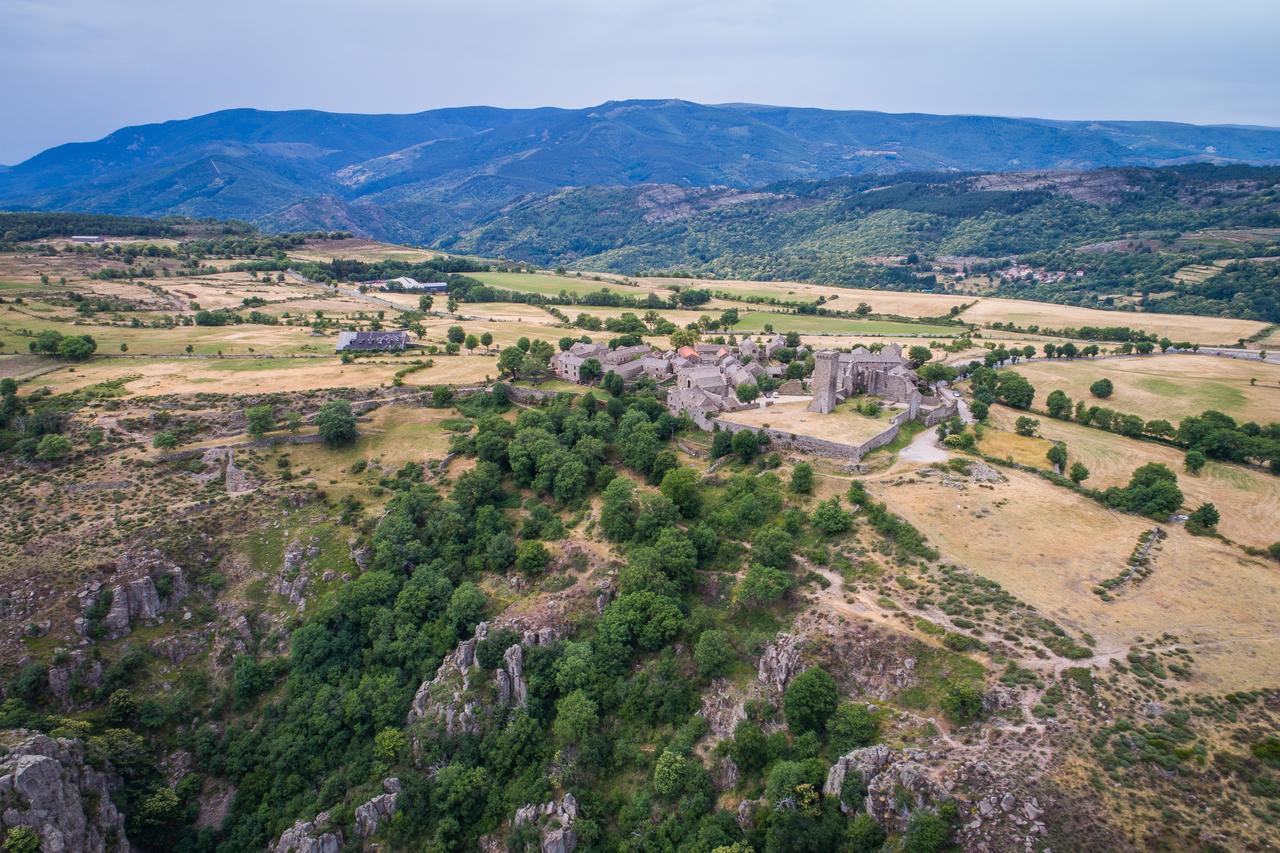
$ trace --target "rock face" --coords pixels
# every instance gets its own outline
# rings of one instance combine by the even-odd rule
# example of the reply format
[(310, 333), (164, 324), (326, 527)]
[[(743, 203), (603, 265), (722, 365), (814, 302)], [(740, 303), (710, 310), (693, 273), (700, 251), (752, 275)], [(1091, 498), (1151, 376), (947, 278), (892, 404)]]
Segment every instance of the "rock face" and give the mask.
[(363, 839), (376, 834), (381, 824), (392, 816), (396, 809), (401, 785), (399, 779), (394, 777), (383, 780), (384, 793), (371, 799), (356, 809), (355, 816), (357, 834)]
[(341, 850), (343, 841), (341, 831), (329, 831), (329, 815), (327, 811), (316, 816), (314, 821), (300, 820), (282, 834), (270, 849), (271, 853), (337, 853)]
[(318, 545), (313, 541), (305, 542), (291, 541), (286, 546), (280, 571), (272, 588), (273, 592), (285, 597), (300, 610), (304, 610), (306, 606), (306, 593), (311, 583), (311, 577), (305, 570), (307, 564), (321, 553)]
[(478, 643), (488, 637), (488, 623), (480, 623), (471, 639), (462, 641), (443, 661), (432, 679), (422, 683), (415, 694), (407, 720), (408, 724), (423, 719), (437, 719), (444, 723), (446, 733), (450, 735), (479, 733), (477, 714), (479, 702), (464, 698), (464, 693), (471, 687), (470, 674), (475, 667), (475, 650)]
[(790, 679), (800, 671), (800, 649), (803, 639), (799, 636), (785, 633), (779, 635), (764, 651), (758, 665), (758, 681), (780, 692), (783, 691)]
[(533, 822), (540, 822), (541, 853), (574, 853), (579, 839), (573, 827), (579, 812), (576, 800), (572, 793), (566, 793), (559, 803), (553, 800), (540, 805), (530, 804), (522, 807), (517, 811), (513, 823), (513, 827)]
[(119, 784), (114, 775), (86, 767), (82, 742), (71, 739), (56, 739), (28, 731), (17, 730), (6, 733), (4, 745), (10, 750), (0, 761), (0, 802), (3, 806), (0, 822), (2, 827), (28, 826), (42, 838), (41, 853), (104, 853), (109, 850), (127, 853), (132, 849), (125, 835), (124, 819), (111, 800), (111, 791)]
[[(117, 639), (130, 633), (134, 624), (139, 621), (153, 623), (186, 596), (189, 591), (181, 568), (169, 561), (156, 551), (147, 551), (126, 553), (116, 571), (123, 577), (110, 584), (94, 581), (76, 593), (81, 615), (76, 621), (77, 630), (84, 636), (96, 627), (89, 617), (91, 611), (109, 596), (111, 605), (95, 624), (104, 639)], [(166, 588), (167, 594), (161, 597), (158, 581)]]
[[(441, 664), (433, 678), (421, 684), (413, 700), (407, 722), (428, 719), (441, 720), (448, 735), (478, 733), (482, 703), (476, 688), (482, 684), (473, 677), (477, 671), (476, 646), (489, 637), (490, 627), (488, 623), (479, 623), (472, 638), (460, 642)], [(521, 631), (520, 641), (505, 649), (502, 665), (494, 670), (493, 686), (495, 703), (486, 710), (526, 705), (528, 696), (528, 687), (523, 668), (524, 647), (549, 644), (559, 638), (560, 632), (551, 626)]]

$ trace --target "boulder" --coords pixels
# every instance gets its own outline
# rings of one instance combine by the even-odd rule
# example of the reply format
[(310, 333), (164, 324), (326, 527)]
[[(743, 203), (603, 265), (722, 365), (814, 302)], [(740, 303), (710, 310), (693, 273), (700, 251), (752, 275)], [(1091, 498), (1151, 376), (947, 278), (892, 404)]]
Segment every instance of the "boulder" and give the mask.
[(120, 783), (111, 771), (96, 770), (86, 765), (83, 744), (77, 739), (56, 739), (25, 730), (5, 732), (4, 746), (10, 750), (0, 760), (0, 802), (3, 806), (0, 824), (6, 827), (28, 826), (40, 836), (42, 853), (104, 853), (109, 850), (127, 853), (132, 848), (125, 834), (125, 819), (116, 808), (110, 796)]

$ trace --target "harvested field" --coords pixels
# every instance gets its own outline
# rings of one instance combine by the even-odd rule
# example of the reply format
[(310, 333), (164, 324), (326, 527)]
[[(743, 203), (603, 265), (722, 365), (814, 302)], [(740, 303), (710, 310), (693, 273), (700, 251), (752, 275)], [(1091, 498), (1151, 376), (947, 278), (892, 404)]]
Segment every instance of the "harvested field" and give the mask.
[(1173, 339), (1205, 344), (1234, 344), (1238, 339), (1251, 336), (1267, 325), (1261, 322), (1226, 318), (1131, 312), (1115, 312), (1071, 306), (996, 298), (983, 298), (959, 315), (966, 321), (981, 324), (997, 322), (1012, 322), (1023, 328), (1035, 325), (1045, 328), (1125, 326), (1140, 329)]
[(801, 401), (781, 402), (763, 409), (755, 408), (720, 415), (718, 419), (760, 428), (767, 427), (835, 442), (859, 444), (890, 427), (888, 410), (878, 418), (864, 416), (853, 409), (851, 401), (846, 401), (829, 414), (808, 412), (809, 399)]
[(310, 241), (303, 247), (290, 251), (290, 257), (317, 262), (327, 262), (335, 258), (353, 259), (368, 262), (375, 262), (385, 260), (399, 260), (413, 263), (446, 256), (444, 253), (412, 247), (385, 243), (369, 239), (353, 239)]
[(739, 298), (756, 297), (802, 302), (811, 302), (823, 296), (829, 302), (836, 301), (834, 308), (841, 310), (854, 310), (860, 302), (866, 302), (876, 314), (893, 314), (911, 317), (935, 317), (948, 314), (953, 306), (962, 306), (975, 297), (958, 294), (859, 289), (795, 282), (651, 278), (641, 278), (637, 280), (658, 287), (679, 283), (682, 287), (728, 292)]
[(482, 355), (437, 356), (407, 355), (397, 358), (385, 358), (343, 365), (337, 357), (295, 359), (283, 358), (223, 359), (95, 359), (85, 364), (68, 366), (40, 376), (24, 387), (24, 392), (49, 386), (56, 394), (125, 378), (123, 389), (126, 394), (148, 396), (205, 392), (235, 394), (300, 391), (317, 388), (391, 386), (395, 372), (409, 365), (416, 359), (433, 359), (434, 366), (405, 375), (405, 385), (475, 384), (497, 376), (496, 358)]
[(66, 335), (91, 334), (97, 341), (100, 353), (118, 352), (120, 343), (127, 344), (129, 354), (164, 355), (180, 355), (189, 344), (196, 354), (244, 354), (252, 352), (281, 354), (302, 353), (332, 353), (335, 338), (312, 335), (309, 328), (247, 324), (217, 327), (177, 326), (170, 328), (147, 328), (36, 316), (34, 312), (16, 310), (19, 306), (9, 305), (0, 314), (0, 338), (8, 349), (26, 349), (26, 332), (33, 335), (45, 330), (54, 330)]
[(1001, 430), (985, 429), (981, 445), (983, 453), (1047, 470), (1051, 467), (1045, 455), (1053, 441), (1066, 443), (1070, 461), (1081, 461), (1091, 472), (1086, 485), (1096, 488), (1125, 485), (1136, 468), (1151, 462), (1163, 463), (1177, 474), (1179, 486), (1184, 493), (1186, 509), (1193, 509), (1203, 503), (1213, 503), (1223, 516), (1218, 529), (1228, 538), (1255, 547), (1264, 548), (1280, 540), (1280, 477), (1236, 465), (1211, 462), (1196, 476), (1184, 471), (1182, 450), (1150, 442), (1137, 440), (1068, 422), (1040, 418), (1039, 437), (1025, 437), (1009, 432), (1018, 413), (1000, 406), (993, 406), (990, 419)]
[(1097, 654), (1118, 655), (1139, 638), (1149, 639), (1171, 632), (1195, 657), (1195, 688), (1218, 691), (1246, 689), (1270, 685), (1280, 664), (1280, 574), (1275, 564), (1248, 557), (1232, 546), (1171, 527), (1150, 577), (1108, 604), (1091, 591), (1097, 583), (1116, 574), (1125, 564), (1141, 533), (1153, 526), (1151, 521), (1105, 509), (1094, 502), (1026, 473), (1005, 469), (1009, 482), (989, 487), (950, 488), (937, 482), (886, 474), (871, 485), (874, 493), (924, 532), (945, 557), (994, 580), (1073, 632), (1092, 634)]
[[(1280, 365), (1205, 355), (1169, 355), (1143, 357), (1041, 361), (1017, 364), (1013, 368), (1027, 377), (1037, 390), (1036, 405), (1040, 407), (1051, 390), (1062, 389), (1070, 398), (1141, 416), (1147, 420), (1163, 418), (1173, 422), (1208, 409), (1216, 409), (1239, 419), (1264, 422), (1280, 421)], [(1115, 390), (1107, 400), (1094, 399), (1087, 390), (1093, 382), (1104, 377), (1112, 380)]]

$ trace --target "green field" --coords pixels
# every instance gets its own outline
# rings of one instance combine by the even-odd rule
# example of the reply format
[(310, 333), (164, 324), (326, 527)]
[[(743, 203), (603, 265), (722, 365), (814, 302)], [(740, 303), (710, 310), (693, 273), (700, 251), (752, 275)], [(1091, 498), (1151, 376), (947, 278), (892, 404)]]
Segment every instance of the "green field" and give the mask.
[(623, 286), (613, 282), (603, 282), (542, 274), (533, 274), (502, 272), (475, 272), (467, 275), (494, 287), (520, 292), (535, 293), (554, 296), (563, 291), (573, 294), (584, 294), (606, 289), (641, 299), (650, 291), (644, 288)]
[(918, 335), (926, 337), (953, 336), (963, 331), (963, 327), (874, 320), (862, 320), (812, 315), (788, 314), (757, 311), (744, 313), (734, 331), (762, 331), (765, 324), (772, 324), (775, 331), (782, 332), (796, 331), (805, 334), (898, 335)]

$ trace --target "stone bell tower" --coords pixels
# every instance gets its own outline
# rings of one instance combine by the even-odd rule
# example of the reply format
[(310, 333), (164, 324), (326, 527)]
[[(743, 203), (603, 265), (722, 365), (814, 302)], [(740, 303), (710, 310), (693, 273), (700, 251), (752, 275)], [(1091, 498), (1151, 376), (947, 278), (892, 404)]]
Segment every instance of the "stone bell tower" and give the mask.
[(823, 350), (815, 353), (815, 367), (811, 379), (813, 398), (808, 408), (809, 411), (820, 413), (829, 413), (837, 406), (838, 353), (830, 350)]

